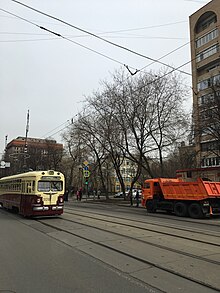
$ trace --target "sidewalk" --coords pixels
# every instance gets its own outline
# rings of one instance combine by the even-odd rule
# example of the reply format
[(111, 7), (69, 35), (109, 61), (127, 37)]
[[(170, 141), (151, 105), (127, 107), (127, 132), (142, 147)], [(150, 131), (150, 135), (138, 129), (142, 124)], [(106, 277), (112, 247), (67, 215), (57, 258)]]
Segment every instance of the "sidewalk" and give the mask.
[[(105, 196), (101, 196), (99, 200), (97, 197), (96, 197), (83, 195), (81, 201), (77, 201), (76, 196), (69, 197), (68, 201), (65, 201), (65, 203), (88, 203), (86, 202), (97, 204), (103, 204), (114, 205), (130, 207), (130, 202), (129, 200), (125, 200), (122, 198), (115, 198), (112, 196), (111, 195), (107, 200)], [(133, 201), (133, 207), (136, 207), (136, 203), (137, 202)], [(139, 208), (143, 208), (143, 207), (140, 202), (139, 204)]]

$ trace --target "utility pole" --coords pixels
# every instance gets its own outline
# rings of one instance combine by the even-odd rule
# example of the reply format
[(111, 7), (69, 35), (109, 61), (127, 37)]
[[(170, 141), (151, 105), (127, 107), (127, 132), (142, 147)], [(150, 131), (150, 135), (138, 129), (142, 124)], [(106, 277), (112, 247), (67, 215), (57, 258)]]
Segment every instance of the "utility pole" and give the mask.
[(5, 138), (5, 147), (3, 157), (3, 159), (5, 159), (6, 149), (7, 145), (7, 141), (8, 135), (6, 135)]
[(24, 153), (27, 153), (27, 142), (29, 127), (29, 111), (28, 109), (27, 118), (26, 129), (25, 142)]
[(29, 112), (29, 111), (28, 109), (27, 116), (26, 129), (25, 138), (24, 153), (24, 165), (23, 167), (25, 172), (27, 169), (27, 161), (26, 163), (28, 155), (27, 152), (27, 141), (28, 137), (29, 125), (29, 115), (30, 117)]

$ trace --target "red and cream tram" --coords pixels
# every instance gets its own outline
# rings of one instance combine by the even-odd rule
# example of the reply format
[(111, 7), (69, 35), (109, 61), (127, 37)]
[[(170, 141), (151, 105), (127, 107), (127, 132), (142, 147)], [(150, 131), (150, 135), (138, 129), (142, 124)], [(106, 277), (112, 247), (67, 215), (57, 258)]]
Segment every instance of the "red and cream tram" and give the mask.
[(0, 205), (5, 208), (13, 210), (24, 216), (42, 216), (59, 215), (63, 213), (64, 199), (63, 201), (64, 189), (64, 175), (56, 171), (51, 170), (47, 171), (33, 171), (6, 177), (0, 178)]

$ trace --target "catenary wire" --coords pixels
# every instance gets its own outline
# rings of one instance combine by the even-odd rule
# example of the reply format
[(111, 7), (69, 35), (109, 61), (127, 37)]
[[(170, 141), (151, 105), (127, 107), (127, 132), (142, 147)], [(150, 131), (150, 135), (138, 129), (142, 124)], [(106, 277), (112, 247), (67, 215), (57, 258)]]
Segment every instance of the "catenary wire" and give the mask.
[[(31, 21), (29, 21), (21, 17), (4, 10), (3, 11), (8, 13), (25, 21), (31, 23), (31, 24), (36, 26), (48, 32), (56, 35), (56, 36), (64, 38), (62, 35), (56, 33), (45, 28), (41, 27), (33, 22)], [(190, 61), (186, 63), (185, 63), (177, 68), (170, 67), (174, 69), (173, 70), (162, 76), (165, 76), (171, 73), (176, 70), (177, 70), (183, 66), (184, 66), (190, 62), (192, 62)], [(69, 125), (59, 130), (55, 133), (51, 134), (54, 135), (60, 132), (64, 129), (66, 129)], [(169, 53), (165, 55), (160, 58), (161, 59), (175, 51), (179, 49), (178, 47), (177, 49), (176, 49)], [(63, 125), (61, 125), (49, 132), (50, 133), (59, 127)], [(71, 41), (73, 40), (70, 40), (66, 38), (67, 40)], [(161, 77), (157, 79), (163, 78)], [(182, 45), (184, 46), (187, 44)], [(154, 63), (157, 61), (152, 62)], [(121, 61), (120, 64), (122, 64)], [(147, 64), (146, 68), (148, 66)], [(76, 43), (75, 41), (74, 43)], [(81, 45), (80, 43), (79, 45)], [(85, 47), (84, 45), (83, 47)], [(111, 59), (112, 61), (112, 58)], [(65, 122), (66, 124), (66, 121)]]
[[(73, 41), (67, 38), (66, 38), (59, 34), (47, 29), (36, 24), (32, 21), (27, 20), (24, 18), (14, 14), (5, 10), (1, 9), (3, 11), (18, 18), (31, 24), (38, 27), (38, 28), (42, 29), (59, 37), (63, 37), (61, 38), (66, 39), (75, 43), (77, 43)], [(70, 125), (66, 126), (56, 132), (51, 134), (52, 135), (54, 135), (60, 132), (68, 127)], [(175, 71), (175, 68), (172, 68), (174, 69), (163, 76), (165, 76), (169, 74), (174, 71)], [(184, 66), (190, 62), (190, 61), (188, 62), (181, 66)], [(118, 62), (122, 65), (125, 65), (120, 62)], [(162, 77), (155, 79), (157, 80), (161, 78), (162, 78)], [(60, 127), (59, 125), (56, 129), (59, 127)], [(54, 130), (50, 131), (50, 134), (52, 131)], [(91, 50), (93, 51), (92, 48)], [(88, 49), (90, 49), (89, 47)], [(175, 50), (177, 50), (176, 48)], [(150, 83), (152, 83), (151, 81)], [(111, 59), (112, 61), (112, 58)]]
[(14, 16), (15, 17), (35, 26), (47, 32), (57, 36), (58, 37), (69, 41), (70, 42), (74, 43), (74, 44), (84, 48), (90, 51), (108, 59), (119, 64), (124, 66), (124, 63), (121, 62), (115, 59), (97, 51), (79, 43), (68, 38), (67, 38), (60, 34), (46, 28), (35, 23), (17, 15), (8, 11), (4, 9), (0, 8), (0, 10), (2, 10), (4, 12)]
[[(97, 51), (90, 48), (86, 46), (67, 38), (60, 34), (50, 30), (35, 23), (17, 15), (6, 10), (0, 8), (0, 10), (4, 11), (4, 12), (14, 16), (15, 17), (33, 25), (49, 33), (56, 35), (56, 36), (69, 41), (88, 50), (93, 52), (106, 58), (128, 68), (127, 64), (126, 67), (125, 64), (115, 59)], [(191, 62), (191, 59), (190, 61), (176, 68), (169, 66), (173, 69), (169, 72), (171, 73), (175, 71), (180, 71), (181, 73), (183, 72), (179, 69)], [(130, 66), (129, 67), (137, 71), (135, 72), (139, 72), (141, 70), (138, 70)], [(157, 62), (158, 61), (153, 59), (152, 58), (153, 62)], [(186, 74), (191, 76), (191, 73), (188, 73)], [(185, 73), (187, 72), (182, 71)], [(163, 64), (160, 62), (159, 62), (159, 63)]]
[(34, 8), (19, 1), (15, 0), (10, 0), (31, 10), (50, 18), (60, 22), (75, 29), (80, 31), (84, 33), (92, 36), (96, 38), (109, 44), (119, 48), (127, 51), (140, 57), (159, 63), (164, 66), (177, 70), (184, 74), (188, 75), (192, 75), (190, 73), (177, 69), (174, 68), (174, 67), (162, 62), (145, 55), (137, 52), (121, 45), (117, 44), (95, 34), (84, 29), (80, 28), (65, 21), (59, 18), (53, 16), (44, 12)]

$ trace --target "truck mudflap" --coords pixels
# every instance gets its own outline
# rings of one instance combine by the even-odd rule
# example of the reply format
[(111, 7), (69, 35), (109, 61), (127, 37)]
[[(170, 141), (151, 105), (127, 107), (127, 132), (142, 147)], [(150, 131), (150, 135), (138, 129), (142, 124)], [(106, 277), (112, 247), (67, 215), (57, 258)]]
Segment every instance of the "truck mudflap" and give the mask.
[(206, 200), (199, 202), (194, 202), (189, 205), (188, 209), (190, 217), (195, 218), (200, 218), (209, 217), (213, 215), (220, 215), (220, 201), (218, 198), (217, 200), (209, 199), (210, 200)]

